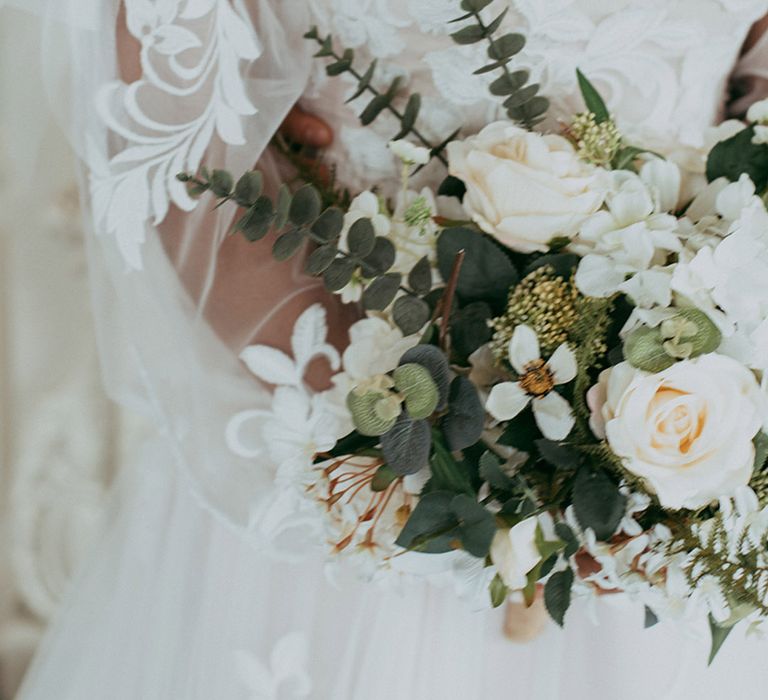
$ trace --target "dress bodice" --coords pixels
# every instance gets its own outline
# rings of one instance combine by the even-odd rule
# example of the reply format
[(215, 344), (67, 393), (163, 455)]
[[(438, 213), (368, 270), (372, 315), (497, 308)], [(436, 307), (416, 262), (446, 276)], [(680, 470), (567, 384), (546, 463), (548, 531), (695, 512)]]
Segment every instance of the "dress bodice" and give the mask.
[[(510, 5), (504, 24), (507, 31), (520, 31), (528, 38), (524, 50), (513, 60), (515, 67), (527, 68), (552, 102), (547, 128), (556, 128), (558, 119), (568, 119), (582, 108), (574, 73), (578, 66), (600, 90), (626, 135), (660, 151), (670, 151), (674, 145), (700, 146), (704, 129), (719, 118), (727, 79), (751, 24), (767, 9), (764, 0), (495, 0), (485, 11), (490, 19)], [(321, 30), (333, 32), (338, 45), (355, 49), (357, 63), (365, 67), (370, 59), (379, 59), (381, 83), (400, 72), (410, 89), (424, 94), (423, 130), (438, 140), (460, 124), (473, 130), (502, 115), (498, 99), (489, 96), (487, 85), (495, 76), (473, 76), (473, 71), (488, 62), (485, 42), (464, 47), (454, 44), (448, 34), (458, 26), (447, 21), (461, 14), (458, 1), (434, 0), (309, 0)], [(362, 98), (345, 107), (343, 103), (355, 86), (349, 77), (329, 82), (318, 65), (307, 96), (308, 107), (335, 123), (339, 137), (330, 158), (353, 170), (358, 184), (370, 184), (392, 172), (393, 162), (385, 143), (392, 134), (393, 123), (362, 129), (355, 117), (365, 104)]]

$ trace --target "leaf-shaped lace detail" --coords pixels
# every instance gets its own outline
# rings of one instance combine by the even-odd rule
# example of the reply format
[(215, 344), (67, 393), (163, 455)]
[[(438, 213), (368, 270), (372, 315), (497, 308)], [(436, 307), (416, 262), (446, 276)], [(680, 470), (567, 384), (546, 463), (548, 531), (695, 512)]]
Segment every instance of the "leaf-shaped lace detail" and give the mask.
[(312, 688), (311, 680), (306, 671), (308, 660), (308, 642), (305, 634), (301, 632), (293, 632), (282, 637), (276, 644), (267, 663), (249, 651), (239, 650), (235, 652), (235, 662), (239, 676), (249, 692), (248, 700), (291, 700), (308, 697)]
[(229, 145), (240, 145), (245, 141), (241, 119), (257, 112), (246, 93), (240, 68), (241, 62), (256, 60), (262, 51), (252, 26), (236, 12), (228, 0), (169, 0), (153, 3), (142, 0), (125, 0), (128, 29), (140, 41), (142, 77), (129, 85), (116, 81), (105, 85), (97, 96), (97, 108), (108, 129), (125, 140), (125, 146), (108, 161), (89, 158), (94, 214), (100, 229), (114, 236), (129, 269), (142, 269), (141, 249), (145, 236), (145, 225), (151, 220), (156, 224), (165, 219), (171, 201), (184, 211), (193, 210), (195, 203), (175, 176), (178, 172), (197, 170), (214, 133)]

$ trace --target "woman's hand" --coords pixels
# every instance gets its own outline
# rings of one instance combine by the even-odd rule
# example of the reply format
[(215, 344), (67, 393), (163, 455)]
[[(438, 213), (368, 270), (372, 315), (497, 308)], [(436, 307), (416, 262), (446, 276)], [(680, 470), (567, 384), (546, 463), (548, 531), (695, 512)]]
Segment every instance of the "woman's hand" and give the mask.
[(280, 133), (288, 140), (299, 145), (322, 149), (328, 147), (332, 144), (334, 137), (333, 131), (329, 125), (320, 118), (306, 112), (295, 105), (288, 114), (280, 128)]

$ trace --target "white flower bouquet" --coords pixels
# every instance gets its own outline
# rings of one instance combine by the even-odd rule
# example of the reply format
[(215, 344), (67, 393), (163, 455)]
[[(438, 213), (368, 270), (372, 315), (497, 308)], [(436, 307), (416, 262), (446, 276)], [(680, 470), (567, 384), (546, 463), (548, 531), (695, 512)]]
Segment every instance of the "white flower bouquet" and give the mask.
[[(582, 74), (577, 75), (587, 108), (557, 135), (531, 131), (547, 110), (547, 102), (510, 63), (525, 39), (517, 34), (495, 36), (500, 22), (483, 18), (487, 0), (464, 0), (458, 43), (488, 41), (490, 63), (477, 72), (498, 72), (490, 90), (503, 99), (509, 119), (490, 124), (478, 134), (429, 145), (418, 130), (419, 96), (401, 97), (396, 80), (388, 90), (374, 89), (374, 66), (358, 73), (351, 50), (336, 54), (331, 38), (310, 31), (331, 74), (351, 73), (372, 98), (360, 118), (367, 124), (388, 110), (403, 127), (390, 146), (403, 163), (402, 190), (392, 201), (368, 190), (352, 198), (318, 176), (295, 192), (284, 186), (275, 200), (263, 194), (259, 172), (247, 173), (237, 182), (225, 171), (179, 176), (198, 194), (209, 191), (246, 209), (236, 228), (252, 242), (273, 233), (273, 255), (283, 260), (304, 250), (307, 274), (321, 277), (330, 291), (362, 309), (342, 355), (327, 343), (324, 310), (314, 305), (297, 321), (291, 357), (269, 347), (247, 347), (241, 358), (256, 375), (275, 387), (273, 412), (238, 414), (228, 426), (231, 449), (249, 456), (245, 432), (254, 417), (266, 437), (286, 496), (274, 508), (315, 516), (334, 559), (356, 558), (370, 575), (417, 570), (420, 562), (448, 560), (466, 579), (490, 588), (489, 602), (498, 606), (515, 592), (531, 603), (541, 587), (549, 614), (562, 625), (573, 594), (623, 591), (646, 604), (649, 620), (694, 614), (708, 615), (713, 632), (713, 656), (731, 628), (746, 617), (757, 626), (768, 613), (768, 403), (764, 386), (768, 361), (768, 213), (760, 196), (768, 184), (767, 108), (755, 105), (746, 124), (730, 122), (715, 130), (703, 174), (684, 180), (678, 165), (625, 142), (599, 94)], [(432, 159), (444, 161), (450, 173), (439, 190), (412, 191), (413, 176)], [(303, 379), (308, 364), (323, 355), (335, 370), (332, 389), (313, 393)]]

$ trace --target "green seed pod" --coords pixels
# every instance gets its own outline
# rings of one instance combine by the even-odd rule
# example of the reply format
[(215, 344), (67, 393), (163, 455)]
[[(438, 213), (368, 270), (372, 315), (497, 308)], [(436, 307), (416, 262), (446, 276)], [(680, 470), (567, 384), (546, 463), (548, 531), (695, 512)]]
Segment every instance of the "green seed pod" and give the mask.
[(657, 328), (641, 327), (634, 330), (626, 339), (624, 343), (624, 355), (626, 359), (632, 366), (648, 372), (655, 373), (662, 371), (675, 364), (675, 359), (666, 352), (660, 330)]

